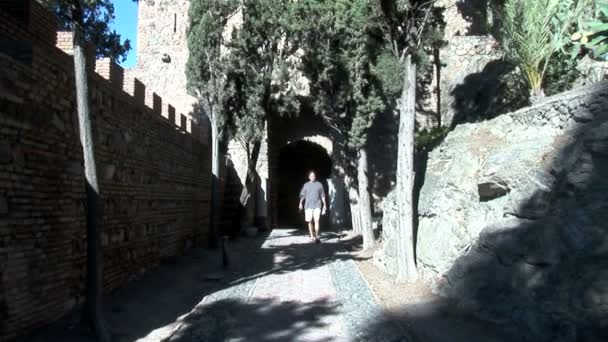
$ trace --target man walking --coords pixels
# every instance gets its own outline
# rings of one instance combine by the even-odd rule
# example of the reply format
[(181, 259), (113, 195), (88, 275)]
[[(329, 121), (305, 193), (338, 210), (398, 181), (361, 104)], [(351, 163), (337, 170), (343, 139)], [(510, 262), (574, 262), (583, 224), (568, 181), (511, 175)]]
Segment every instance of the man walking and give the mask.
[(319, 236), (320, 228), (320, 216), (325, 215), (326, 209), (326, 205), (324, 189), (321, 183), (316, 181), (316, 175), (314, 171), (310, 171), (308, 176), (309, 178), (309, 182), (305, 183), (300, 193), (299, 209), (301, 210), (305, 209), (305, 221), (307, 222), (310, 235), (310, 239), (316, 243), (320, 242)]

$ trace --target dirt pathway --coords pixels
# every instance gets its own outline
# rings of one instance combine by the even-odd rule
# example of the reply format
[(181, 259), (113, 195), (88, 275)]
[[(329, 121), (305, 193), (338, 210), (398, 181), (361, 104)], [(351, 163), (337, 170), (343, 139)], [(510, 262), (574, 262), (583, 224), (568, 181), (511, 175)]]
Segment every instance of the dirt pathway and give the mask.
[[(211, 281), (208, 276), (219, 272), (221, 263), (219, 251), (198, 250), (164, 264), (123, 288), (111, 294), (104, 300), (106, 316), (115, 342), (140, 342), (301, 341), (408, 341), (394, 323), (383, 323), (381, 332), (371, 330), (379, 326), (373, 322), (387, 322), (348, 252), (358, 244), (357, 240), (343, 239), (344, 235), (329, 233), (323, 235), (321, 244), (311, 244), (302, 230), (276, 229), (270, 233), (255, 239), (243, 238), (229, 244), (230, 267), (219, 280)], [(78, 328), (78, 316), (74, 315), (61, 320), (24, 341), (33, 342), (87, 342), (93, 340)]]
[(272, 232), (256, 255), (249, 257), (257, 265), (262, 260), (270, 261), (273, 267), (262, 270), (238, 285), (246, 288), (236, 291), (228, 288), (209, 295), (187, 316), (183, 318), (181, 326), (173, 331), (166, 341), (173, 342), (210, 341), (363, 341), (408, 341), (401, 338), (402, 332), (393, 326), (371, 339), (366, 329), (383, 314), (360, 275), (348, 251), (350, 241), (341, 241), (341, 235), (326, 233), (321, 244), (310, 243), (307, 237), (299, 231), (291, 229), (277, 230)]
[[(115, 342), (228, 342), (250, 341), (259, 342), (300, 341), (358, 341), (393, 342), (434, 341), (511, 341), (491, 332), (487, 333), (481, 322), (446, 318), (444, 310), (435, 310), (435, 306), (421, 303), (399, 310), (378, 303), (379, 276), (360, 266), (368, 262), (367, 258), (350, 252), (359, 248), (360, 240), (348, 238), (346, 234), (324, 233), (321, 244), (310, 243), (303, 230), (287, 229), (276, 229), (255, 239), (243, 238), (228, 244), (230, 269), (219, 273), (221, 278), (209, 277), (221, 271), (221, 253), (217, 251), (197, 250), (168, 262), (105, 298), (105, 312)], [(77, 328), (78, 317), (74, 315), (61, 320), (24, 341), (31, 342), (87, 342), (93, 340)], [(384, 285), (385, 293), (392, 290)], [(375, 297), (369, 285), (377, 292)]]

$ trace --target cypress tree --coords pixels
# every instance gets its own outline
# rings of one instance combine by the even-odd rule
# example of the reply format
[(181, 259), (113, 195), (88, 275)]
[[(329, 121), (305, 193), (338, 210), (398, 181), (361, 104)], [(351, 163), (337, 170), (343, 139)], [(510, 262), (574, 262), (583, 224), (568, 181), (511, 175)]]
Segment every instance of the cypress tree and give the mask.
[(209, 241), (210, 247), (215, 248), (218, 223), (219, 219), (218, 206), (218, 182), (220, 174), (220, 145), (226, 134), (226, 124), (229, 112), (225, 110), (229, 92), (227, 79), (228, 75), (226, 41), (224, 34), (229, 18), (237, 12), (239, 3), (235, 0), (191, 0), (189, 10), (190, 25), (187, 38), (188, 42), (189, 56), (186, 66), (187, 86), (188, 92), (197, 99), (196, 113), (199, 119), (208, 116), (211, 126), (212, 154), (212, 183), (209, 234)]

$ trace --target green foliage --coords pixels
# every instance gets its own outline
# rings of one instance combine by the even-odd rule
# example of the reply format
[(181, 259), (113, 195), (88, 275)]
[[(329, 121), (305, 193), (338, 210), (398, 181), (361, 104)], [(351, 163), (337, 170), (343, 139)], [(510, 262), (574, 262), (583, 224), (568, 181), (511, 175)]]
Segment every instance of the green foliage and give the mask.
[(351, 2), (337, 1), (337, 29), (343, 36), (341, 58), (345, 64), (348, 75), (349, 102), (346, 110), (350, 112), (352, 120), (348, 133), (349, 143), (354, 149), (359, 149), (365, 146), (367, 142), (368, 130), (373, 124), (377, 114), (386, 108), (382, 84), (375, 76), (373, 70), (379, 54), (382, 50), (382, 41), (378, 39), (380, 35), (377, 16), (373, 9), (371, 1), (365, 0), (356, 0)]
[(310, 81), (310, 90), (315, 112), (322, 116), (335, 131), (353, 149), (359, 149), (367, 144), (368, 129), (373, 125), (376, 115), (386, 109), (386, 95), (383, 87), (384, 81), (392, 77), (390, 68), (396, 64), (387, 55), (383, 56), (383, 44), (378, 17), (373, 1), (365, 0), (348, 1), (344, 0), (329, 1), (315, 0), (301, 1), (297, 9), (298, 16), (307, 18), (298, 22), (299, 34), (299, 44), (305, 52), (303, 59), (303, 73)]
[(231, 114), (235, 117), (236, 134), (242, 141), (251, 143), (262, 139), (263, 130), (268, 117), (274, 114), (295, 113), (299, 112), (299, 103), (296, 98), (295, 91), (291, 85), (292, 66), (288, 57), (292, 55), (294, 49), (289, 38), (289, 21), (290, 3), (282, 0), (251, 0), (243, 2), (242, 8), (243, 14), (243, 22), (241, 27), (233, 31), (232, 39), (228, 45), (230, 52), (227, 63), (230, 70), (228, 77), (228, 82), (232, 91), (229, 101)]
[(385, 95), (389, 97), (397, 97), (401, 91), (403, 79), (403, 66), (397, 57), (389, 51), (385, 50), (378, 57), (377, 61), (372, 70), (374, 75), (381, 81), (384, 89)]
[(434, 127), (430, 129), (426, 129), (418, 130), (415, 137), (416, 149), (420, 151), (425, 150), (431, 150), (441, 142), (449, 132), (451, 129), (448, 125), (443, 127)]
[(349, 88), (348, 83), (349, 73), (342, 55), (342, 43), (336, 23), (336, 9), (334, 0), (304, 0), (296, 2), (294, 9), (294, 29), (299, 47), (304, 51), (301, 68), (303, 73), (309, 80), (312, 105), (315, 112), (333, 127), (338, 135), (344, 135), (350, 124), (347, 110), (349, 99)]
[[(293, 69), (289, 57), (293, 55), (294, 48), (289, 37), (293, 28), (290, 23), (291, 3), (283, 0), (253, 0), (243, 1), (233, 0), (227, 1), (217, 0), (211, 1), (195, 0), (190, 3), (190, 27), (188, 39), (190, 53), (186, 71), (189, 91), (206, 105), (205, 112), (217, 120), (220, 127), (229, 130), (244, 143), (253, 143), (262, 139), (265, 123), (271, 114), (294, 113), (299, 112), (299, 105), (293, 88), (290, 83)], [(230, 17), (242, 14), (242, 21), (236, 20), (229, 37), (227, 25)]]
[(223, 34), (229, 18), (238, 8), (239, 0), (191, 0), (189, 10), (189, 18), (190, 22), (187, 40), (188, 40), (189, 56), (186, 65), (187, 87), (189, 93), (197, 98), (202, 104), (204, 113), (217, 123), (218, 127), (223, 128), (227, 120), (226, 103), (231, 91), (227, 83), (228, 72), (226, 44)]
[[(121, 44), (121, 36), (114, 30), (110, 30), (110, 25), (115, 18), (113, 1), (109, 0), (87, 0), (82, 1), (83, 9), (83, 30), (85, 40), (92, 43), (96, 48), (96, 53), (97, 57), (108, 57), (120, 62), (124, 61), (131, 48), (130, 41), (127, 39)], [(48, 0), (48, 4), (56, 13), (62, 29), (71, 30), (73, 2), (72, 0)]]
[(564, 52), (569, 44), (571, 32), (583, 17), (592, 0), (505, 0), (504, 4), (495, 9), (498, 15), (501, 26), (498, 37), (507, 57), (519, 66), (531, 90), (531, 97), (537, 97), (544, 96), (543, 86), (549, 65), (559, 52)]
[(402, 62), (406, 55), (410, 54), (414, 57), (414, 61), (419, 64), (428, 58), (425, 49), (436, 47), (440, 47), (446, 43), (443, 39), (444, 33), (445, 22), (443, 18), (444, 7), (436, 6), (434, 0), (382, 0), (378, 2), (379, 18), (387, 48)]
[[(406, 54), (414, 55), (416, 61), (422, 64), (428, 59), (426, 50), (443, 45), (443, 22), (442, 9), (433, 6), (433, 1), (423, 0), (400, 1), (340, 0), (333, 1), (313, 0), (297, 1), (294, 24), (299, 30), (298, 42), (306, 53), (303, 59), (303, 70), (309, 81), (314, 111), (321, 115), (348, 144), (352, 149), (359, 149), (367, 144), (368, 132), (378, 114), (386, 110), (392, 110), (401, 91), (403, 76), (403, 59)], [(296, 20), (303, 17), (307, 20)]]
[(571, 57), (571, 53), (568, 53), (559, 51), (548, 65), (544, 82), (546, 95), (554, 95), (571, 89), (573, 85), (581, 75), (581, 72), (579, 68), (579, 60)]
[(608, 0), (596, 0), (596, 19), (585, 24), (584, 27), (586, 31), (581, 32), (574, 36), (574, 40), (578, 41), (587, 48), (591, 49), (592, 53), (595, 58), (608, 59)]

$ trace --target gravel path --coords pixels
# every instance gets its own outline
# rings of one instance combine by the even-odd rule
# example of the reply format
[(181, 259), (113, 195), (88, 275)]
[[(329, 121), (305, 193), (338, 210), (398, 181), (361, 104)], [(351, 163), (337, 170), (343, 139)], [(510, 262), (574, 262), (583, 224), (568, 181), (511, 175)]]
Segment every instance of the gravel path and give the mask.
[(353, 260), (345, 260), (343, 261), (337, 261), (331, 264), (331, 271), (334, 285), (338, 294), (338, 299), (342, 304), (343, 308), (342, 311), (344, 320), (349, 332), (349, 340), (353, 341), (406, 342), (411, 340), (401, 327), (384, 316), (383, 311), (374, 299), (371, 291), (359, 272)]
[(182, 319), (182, 323), (167, 340), (173, 342), (210, 341), (409, 341), (398, 326), (383, 318), (382, 311), (375, 301), (372, 294), (346, 250), (346, 245), (337, 234), (326, 234), (321, 244), (311, 244), (306, 236), (295, 230), (273, 230), (259, 250), (246, 258), (247, 262), (239, 262), (242, 268), (254, 269), (249, 276), (234, 279), (234, 285), (210, 294), (191, 312)]
[[(218, 273), (221, 263), (220, 251), (196, 250), (165, 264), (105, 298), (105, 313), (115, 342), (229, 342), (252, 341), (256, 342), (303, 341), (385, 341), (389, 342), (410, 341), (395, 324), (386, 319), (348, 251), (355, 247), (357, 241), (329, 232), (323, 235), (321, 244), (312, 244), (302, 230), (276, 229), (255, 239), (244, 238), (228, 243), (230, 267), (217, 278), (210, 276)], [(92, 338), (75, 327), (79, 316), (75, 314), (32, 336), (27, 342), (93, 342)]]

